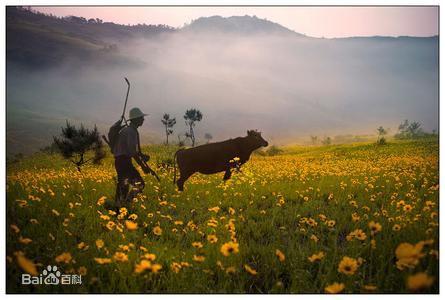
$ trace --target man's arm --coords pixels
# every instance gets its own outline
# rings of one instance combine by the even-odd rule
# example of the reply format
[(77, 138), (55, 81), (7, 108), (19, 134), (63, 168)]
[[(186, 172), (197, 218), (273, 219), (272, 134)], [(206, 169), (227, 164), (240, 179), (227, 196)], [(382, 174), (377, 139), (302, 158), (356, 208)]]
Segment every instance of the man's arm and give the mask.
[(150, 170), (148, 169), (146, 164), (142, 160), (139, 154), (140, 153), (136, 153), (133, 157), (133, 158), (146, 174), (149, 173)]
[(142, 169), (145, 172), (143, 173), (148, 173), (149, 171), (146, 164), (145, 163), (142, 159), (141, 155), (139, 152), (135, 143), (135, 137), (131, 137), (131, 139), (133, 140), (129, 141), (130, 148), (129, 146), (130, 154), (131, 156)]
[(137, 162), (140, 167), (141, 165), (141, 167), (145, 174), (151, 174), (156, 177), (156, 178), (159, 182), (160, 180), (156, 173), (147, 165), (146, 161), (148, 161), (149, 157), (150, 156), (142, 154), (139, 150), (137, 136), (137, 132), (133, 132), (136, 134), (132, 134), (128, 141), (130, 146), (131, 157)]

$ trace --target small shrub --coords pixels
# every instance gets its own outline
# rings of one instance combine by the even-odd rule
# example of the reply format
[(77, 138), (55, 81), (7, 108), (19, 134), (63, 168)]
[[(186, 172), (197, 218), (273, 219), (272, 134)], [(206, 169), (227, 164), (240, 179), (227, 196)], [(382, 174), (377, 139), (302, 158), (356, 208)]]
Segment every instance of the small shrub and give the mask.
[(383, 137), (379, 137), (377, 141), (377, 145), (385, 145), (386, 143), (386, 141), (385, 137), (381, 136)]
[(274, 145), (273, 145), (270, 147), (265, 151), (266, 155), (271, 156), (277, 155), (282, 153), (283, 151), (283, 150)]

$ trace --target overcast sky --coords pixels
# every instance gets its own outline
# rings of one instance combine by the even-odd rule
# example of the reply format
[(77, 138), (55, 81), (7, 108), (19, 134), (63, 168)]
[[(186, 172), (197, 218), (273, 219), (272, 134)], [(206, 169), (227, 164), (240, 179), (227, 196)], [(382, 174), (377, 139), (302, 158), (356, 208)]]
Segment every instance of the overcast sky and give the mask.
[(377, 35), (384, 36), (430, 36), (438, 34), (438, 7), (432, 7), (33, 7), (41, 12), (50, 13), (60, 16), (74, 15), (89, 18), (100, 18), (104, 20), (122, 24), (136, 24), (140, 23), (153, 24), (164, 24), (176, 27), (180, 27), (200, 17), (218, 15), (222, 16), (245, 15), (255, 15), (260, 18), (265, 18), (300, 33), (315, 37), (326, 37), (371, 36)]

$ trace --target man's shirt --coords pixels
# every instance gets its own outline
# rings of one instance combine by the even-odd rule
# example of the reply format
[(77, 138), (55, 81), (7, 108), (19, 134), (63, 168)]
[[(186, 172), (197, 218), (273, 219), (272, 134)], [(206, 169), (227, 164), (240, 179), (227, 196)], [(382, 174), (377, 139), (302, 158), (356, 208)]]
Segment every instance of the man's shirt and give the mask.
[(137, 129), (131, 126), (125, 126), (119, 133), (119, 137), (114, 149), (114, 157), (122, 156), (122, 155), (131, 157), (135, 156), (138, 152), (138, 134)]

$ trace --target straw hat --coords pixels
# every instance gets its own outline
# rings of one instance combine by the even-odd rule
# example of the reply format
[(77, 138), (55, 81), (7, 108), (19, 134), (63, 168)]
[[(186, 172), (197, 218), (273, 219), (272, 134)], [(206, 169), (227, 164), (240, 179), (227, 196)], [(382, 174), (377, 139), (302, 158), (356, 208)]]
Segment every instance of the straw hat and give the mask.
[(146, 116), (148, 116), (148, 114), (144, 114), (139, 108), (135, 107), (136, 108), (132, 108), (129, 112), (129, 116), (128, 120), (130, 120)]

